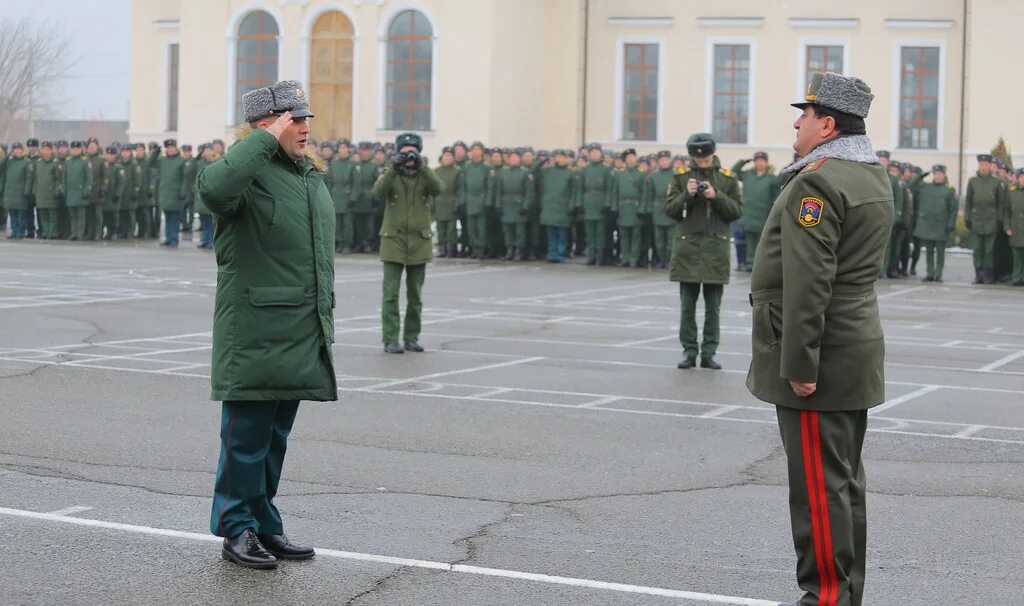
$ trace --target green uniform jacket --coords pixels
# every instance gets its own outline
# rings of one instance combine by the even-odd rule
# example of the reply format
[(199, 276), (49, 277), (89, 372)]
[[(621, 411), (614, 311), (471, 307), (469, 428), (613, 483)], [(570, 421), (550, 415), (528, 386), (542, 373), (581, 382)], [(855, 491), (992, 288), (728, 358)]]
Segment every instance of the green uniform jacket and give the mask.
[(75, 157), (70, 157), (66, 160), (64, 168), (64, 185), (65, 205), (70, 208), (87, 206), (89, 202), (89, 196), (92, 189), (93, 179), (92, 163), (83, 155)]
[[(742, 208), (738, 182), (729, 171), (717, 168), (717, 158), (715, 167), (700, 170), (692, 161), (689, 168), (675, 174), (666, 196), (665, 213), (677, 223), (677, 235), (670, 264), (670, 281), (721, 284), (728, 284), (730, 275), (730, 249), (731, 223), (741, 216)], [(716, 191), (716, 199), (690, 197), (685, 189), (690, 178), (710, 182)]]
[(568, 228), (571, 224), (573, 211), (578, 200), (576, 189), (578, 184), (575, 172), (569, 167), (554, 166), (541, 169), (539, 183), (539, 194), (541, 210), (540, 223), (545, 226)]
[(88, 196), (88, 204), (93, 206), (102, 204), (106, 194), (107, 180), (109, 176), (109, 165), (101, 154), (98, 153), (94, 154), (83, 154), (90, 165), (93, 176), (90, 189)]
[(536, 190), (533, 177), (529, 169), (522, 166), (513, 167), (505, 166), (498, 170), (495, 179), (494, 203), (501, 213), (501, 222), (506, 223), (526, 223), (528, 211), (535, 203), (534, 197)]
[(145, 208), (154, 206), (156, 201), (156, 170), (155, 165), (158, 158), (158, 153), (154, 152), (146, 156), (141, 160), (136, 159), (142, 166), (143, 181), (141, 187), (141, 191), (138, 205)]
[(34, 164), (33, 175), (32, 192), (35, 197), (36, 207), (42, 209), (54, 209), (60, 207), (60, 198), (63, 193), (63, 164), (54, 157), (47, 161), (40, 158)]
[(435, 175), (439, 178), (442, 184), (442, 192), (434, 199), (434, 216), (436, 221), (450, 221), (454, 220), (457, 206), (457, 196), (459, 189), (460, 169), (454, 164), (448, 167), (441, 166), (434, 170)]
[(991, 235), (996, 233), (998, 221), (1004, 210), (1006, 197), (1006, 186), (998, 177), (991, 175), (983, 175), (979, 173), (968, 181), (964, 211), (967, 227), (973, 234), (982, 235)]
[(902, 223), (911, 234), (912, 234), (916, 224), (917, 211), (916, 206), (916, 201), (913, 190), (915, 184), (915, 180), (919, 181), (919, 177), (914, 177), (909, 181), (901, 181), (901, 186), (903, 190), (904, 204), (902, 215)]
[(901, 179), (890, 174), (886, 174), (889, 180), (894, 202), (894, 223), (903, 223), (905, 203), (905, 197), (904, 190)]
[(183, 202), (183, 207), (194, 203), (195, 194), (199, 169), (198, 163), (200, 158), (193, 157), (184, 160), (182, 167), (182, 173), (183, 177), (181, 191), (180, 195)]
[(740, 160), (733, 166), (732, 170), (742, 185), (742, 199), (743, 213), (738, 222), (740, 228), (745, 231), (760, 233), (763, 229), (774, 201), (779, 192), (778, 180), (774, 172), (768, 170), (759, 176), (756, 170), (740, 170), (748, 161)]
[(124, 190), (121, 199), (121, 210), (133, 211), (137, 209), (141, 193), (142, 181), (144, 170), (140, 164), (133, 158), (128, 162), (123, 164), (126, 171), (126, 176)]
[(11, 156), (5, 164), (5, 174), (3, 188), (3, 207), (7, 210), (25, 210), (29, 208), (30, 197), (33, 175), (33, 163), (26, 155), (19, 158)]
[(333, 306), (335, 217), (331, 197), (322, 180), (323, 165), (315, 166), (309, 157), (297, 163), (283, 151), (275, 138), (264, 130), (241, 129), (239, 139), (222, 158), (205, 168), (199, 176), (199, 195), (216, 217), (217, 285), (213, 327), (212, 400), (297, 400), (336, 401), (337, 390), (331, 345), (334, 340)]
[(392, 166), (387, 169), (374, 186), (373, 195), (384, 202), (384, 215), (380, 232), (381, 240), (381, 261), (412, 265), (422, 265), (432, 260), (432, 238), (430, 208), (431, 199), (442, 192), (442, 183), (428, 166), (422, 165), (418, 172), (412, 175), (400, 175)]
[[(788, 182), (773, 206), (761, 238), (751, 281), (753, 359), (745, 385), (756, 398), (776, 405), (806, 410), (829, 411), (863, 410), (884, 402), (884, 338), (874, 289), (894, 221), (892, 188), (881, 166), (829, 158), (810, 164)], [(797, 397), (788, 381), (817, 383), (817, 392), (806, 398)]]
[(212, 214), (209, 208), (206, 206), (198, 192), (199, 191), (198, 182), (198, 176), (205, 168), (211, 164), (201, 157), (194, 159), (194, 171), (195, 178), (192, 186), (193, 190), (192, 195), (193, 208), (196, 213), (202, 215), (208, 215)]
[(1012, 230), (1012, 234), (1009, 238), (1009, 246), (1015, 248), (1020, 248), (1024, 247), (1024, 190), (1018, 185), (1013, 185), (1009, 187), (1007, 195), (1007, 202), (1003, 218), (1003, 224), (1006, 229)]
[(583, 220), (599, 220), (604, 218), (604, 211), (610, 208), (612, 188), (612, 171), (600, 162), (591, 162), (580, 171), (578, 193), (580, 200), (579, 205), (583, 210)]
[(644, 202), (645, 174), (636, 168), (627, 168), (621, 171), (616, 172), (612, 175), (611, 208), (612, 212), (618, 213), (618, 225), (622, 227), (639, 227), (643, 225), (642, 216), (649, 212)]
[(353, 191), (355, 168), (357, 164), (352, 158), (336, 158), (331, 163), (328, 175), (329, 179), (329, 186), (335, 209), (335, 214), (342, 214), (351, 211)]
[(382, 167), (372, 160), (364, 162), (357, 162), (353, 168), (353, 186), (350, 210), (356, 213), (367, 214), (376, 212), (375, 197), (372, 192), (375, 183), (383, 171)]
[(659, 169), (647, 175), (645, 183), (645, 198), (644, 202), (646, 209), (653, 215), (653, 225), (660, 227), (668, 227), (675, 226), (677, 222), (665, 213), (665, 204), (669, 188), (673, 180), (674, 172), (670, 167), (666, 169)]
[(127, 167), (119, 160), (112, 164), (110, 171), (110, 175), (104, 203), (103, 210), (109, 212), (116, 212), (121, 210), (121, 201), (123, 197), (127, 183), (128, 174)]
[(488, 190), (490, 169), (484, 162), (467, 162), (462, 167), (458, 205), (466, 210), (467, 216), (477, 216), (483, 214), (490, 198), (490, 194)]
[(185, 161), (179, 153), (171, 157), (165, 156), (160, 157), (156, 160), (154, 173), (155, 177), (155, 186), (159, 208), (163, 211), (183, 211), (185, 203), (185, 198), (183, 194), (184, 187), (187, 180)]
[(914, 189), (914, 195), (917, 214), (913, 237), (928, 241), (946, 241), (949, 233), (955, 229), (958, 209), (958, 203), (954, 188), (947, 182), (942, 184), (919, 182)]

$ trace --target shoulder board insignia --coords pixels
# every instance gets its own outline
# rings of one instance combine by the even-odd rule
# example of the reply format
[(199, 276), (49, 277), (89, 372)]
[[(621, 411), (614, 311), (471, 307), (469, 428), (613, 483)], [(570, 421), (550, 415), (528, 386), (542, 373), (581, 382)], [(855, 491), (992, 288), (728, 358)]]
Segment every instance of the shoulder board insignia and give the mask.
[(800, 171), (801, 173), (806, 172), (817, 170), (826, 162), (828, 158), (821, 158), (823, 159), (811, 163), (806, 166)]
[(729, 169), (721, 168), (719, 169), (721, 173), (728, 177), (732, 177), (733, 175), (732, 171)]
[(677, 174), (684, 174), (689, 170), (685, 167), (680, 167), (676, 169)]
[(798, 219), (799, 224), (805, 228), (810, 228), (814, 227), (820, 223), (825, 205), (824, 201), (819, 198), (813, 197), (803, 197), (801, 203)]
[(1016, 191), (1017, 187), (1014, 185), (1010, 185), (1009, 187), (1009, 191)]

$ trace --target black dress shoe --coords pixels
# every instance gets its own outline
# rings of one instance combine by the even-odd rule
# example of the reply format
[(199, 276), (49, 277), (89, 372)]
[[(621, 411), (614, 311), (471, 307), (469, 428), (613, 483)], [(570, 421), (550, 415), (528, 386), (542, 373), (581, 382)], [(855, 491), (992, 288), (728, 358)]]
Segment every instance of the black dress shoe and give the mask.
[(715, 361), (713, 357), (709, 357), (701, 359), (700, 367), (714, 370), (718, 370), (723, 369), (721, 365)]
[(294, 543), (284, 534), (278, 535), (259, 535), (258, 538), (267, 550), (279, 559), (296, 560), (304, 560), (313, 558), (315, 554), (315, 550), (311, 547)]
[(403, 354), (405, 351), (402, 346), (402, 345), (396, 342), (391, 343), (386, 343), (384, 346), (384, 352), (391, 354)]
[(423, 347), (415, 341), (407, 341), (404, 346), (405, 350), (410, 352), (421, 353), (425, 351)]
[(277, 558), (264, 547), (251, 527), (235, 537), (223, 539), (222, 558), (247, 568), (268, 569), (277, 567)]
[(696, 356), (687, 356), (677, 364), (677, 369), (688, 369), (692, 368), (696, 366)]

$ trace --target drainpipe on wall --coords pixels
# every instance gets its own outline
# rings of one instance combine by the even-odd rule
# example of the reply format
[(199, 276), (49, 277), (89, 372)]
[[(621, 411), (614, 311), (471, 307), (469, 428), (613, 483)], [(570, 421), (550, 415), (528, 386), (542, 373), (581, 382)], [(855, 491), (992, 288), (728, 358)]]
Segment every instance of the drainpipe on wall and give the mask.
[(958, 150), (958, 172), (959, 176), (957, 190), (960, 196), (964, 196), (963, 185), (964, 181), (965, 163), (964, 152), (965, 142), (966, 90), (968, 77), (967, 72), (969, 43), (968, 34), (968, 18), (969, 13), (968, 6), (970, 0), (963, 0), (962, 23), (962, 52), (961, 75), (960, 106), (960, 116)]
[(582, 72), (580, 92), (580, 109), (581, 111), (579, 132), (581, 137), (580, 146), (586, 144), (587, 140), (586, 132), (587, 124), (587, 85), (588, 65), (589, 43), (589, 14), (590, 0), (581, 0), (581, 6), (583, 23), (581, 44), (582, 60)]

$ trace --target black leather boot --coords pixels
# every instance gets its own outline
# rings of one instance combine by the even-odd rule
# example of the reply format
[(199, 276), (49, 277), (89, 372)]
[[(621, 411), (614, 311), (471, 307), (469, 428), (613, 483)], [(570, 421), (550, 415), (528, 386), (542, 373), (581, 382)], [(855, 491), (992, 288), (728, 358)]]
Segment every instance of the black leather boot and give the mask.
[(390, 343), (386, 343), (384, 346), (384, 352), (391, 354), (403, 354), (405, 351), (400, 343), (394, 342)]
[(695, 367), (697, 363), (696, 356), (687, 356), (677, 364), (677, 369), (690, 369)]
[(269, 552), (279, 559), (296, 560), (304, 560), (313, 558), (315, 554), (315, 550), (311, 547), (294, 543), (284, 534), (276, 535), (266, 535), (260, 534), (258, 538), (265, 548)]
[(702, 357), (700, 365), (703, 368), (714, 370), (721, 370), (722, 366), (712, 357)]
[(222, 550), (222, 558), (244, 567), (260, 569), (268, 569), (277, 567), (277, 558), (265, 548), (257, 536), (254, 530), (249, 528), (233, 538), (224, 538)]

